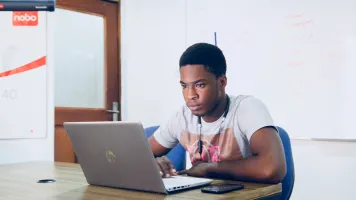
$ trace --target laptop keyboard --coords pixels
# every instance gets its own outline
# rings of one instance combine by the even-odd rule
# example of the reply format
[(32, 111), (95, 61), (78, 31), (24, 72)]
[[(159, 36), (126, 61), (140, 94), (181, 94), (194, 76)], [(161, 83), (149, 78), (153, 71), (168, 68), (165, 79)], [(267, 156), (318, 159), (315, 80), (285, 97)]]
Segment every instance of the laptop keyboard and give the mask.
[[(166, 178), (162, 178), (164, 184), (166, 189), (167, 188), (179, 187), (185, 188), (185, 186), (193, 185), (207, 180), (205, 179), (198, 178), (183, 176), (171, 176), (173, 177)], [(178, 189), (180, 188), (176, 188)]]

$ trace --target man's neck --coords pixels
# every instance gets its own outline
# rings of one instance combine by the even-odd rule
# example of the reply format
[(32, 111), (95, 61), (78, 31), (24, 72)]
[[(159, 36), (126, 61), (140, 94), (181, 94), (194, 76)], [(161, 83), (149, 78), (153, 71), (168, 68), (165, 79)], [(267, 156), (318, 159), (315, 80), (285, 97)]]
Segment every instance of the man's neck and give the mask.
[(217, 120), (223, 115), (227, 105), (227, 95), (225, 94), (224, 93), (223, 97), (218, 104), (214, 110), (212, 110), (212, 112), (202, 117), (205, 122), (209, 123), (213, 122)]

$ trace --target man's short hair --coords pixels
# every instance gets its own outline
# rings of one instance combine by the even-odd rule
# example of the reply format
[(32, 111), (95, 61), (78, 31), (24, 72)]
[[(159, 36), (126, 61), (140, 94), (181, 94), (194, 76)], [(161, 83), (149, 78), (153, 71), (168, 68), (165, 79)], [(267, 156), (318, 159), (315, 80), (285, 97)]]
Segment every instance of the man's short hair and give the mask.
[(188, 65), (203, 65), (206, 69), (209, 72), (217, 76), (218, 77), (226, 75), (226, 61), (222, 51), (216, 46), (211, 44), (205, 43), (196, 43), (186, 49), (183, 53), (179, 61), (179, 64), (180, 68), (185, 66)]

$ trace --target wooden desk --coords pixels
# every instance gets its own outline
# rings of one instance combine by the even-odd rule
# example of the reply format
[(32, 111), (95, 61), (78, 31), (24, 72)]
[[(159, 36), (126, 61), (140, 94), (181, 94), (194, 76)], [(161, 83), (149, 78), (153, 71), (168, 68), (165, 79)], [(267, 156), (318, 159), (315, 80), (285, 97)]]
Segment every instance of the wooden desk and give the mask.
[[(170, 195), (166, 195), (118, 189), (94, 186), (88, 185), (79, 164), (68, 163), (48, 162), (29, 162), (27, 163), (20, 163), (16, 164), (0, 165), (0, 199), (13, 200), (21, 199), (48, 200), (54, 199), (59, 200), (78, 200), (86, 199), (90, 200), (115, 199), (149, 199), (154, 200), (167, 199), (171, 200), (186, 199), (193, 199), (197, 200), (202, 199), (253, 199), (270, 196), (280, 198), (282, 188), (281, 184), (271, 185), (244, 183), (245, 189), (224, 194), (217, 195), (201, 193), (200, 189), (190, 190)], [(56, 183), (36, 183), (40, 179), (48, 179), (50, 178), (56, 179)], [(214, 182), (222, 182), (217, 180)]]

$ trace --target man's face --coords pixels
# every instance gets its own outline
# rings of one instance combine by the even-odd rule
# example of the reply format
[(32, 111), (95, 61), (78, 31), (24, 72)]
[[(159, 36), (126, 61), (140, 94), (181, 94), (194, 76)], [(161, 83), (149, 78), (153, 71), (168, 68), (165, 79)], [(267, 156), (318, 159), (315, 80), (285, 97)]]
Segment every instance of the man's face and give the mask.
[(222, 97), (224, 89), (226, 85), (226, 78), (225, 76), (217, 78), (215, 75), (209, 72), (205, 69), (203, 65), (187, 65), (180, 68), (180, 74), (182, 90), (185, 101), (190, 109), (194, 115), (201, 116), (209, 115), (215, 109), (219, 102)]

